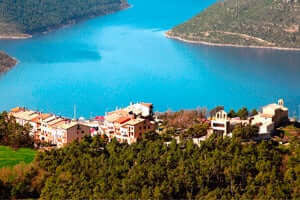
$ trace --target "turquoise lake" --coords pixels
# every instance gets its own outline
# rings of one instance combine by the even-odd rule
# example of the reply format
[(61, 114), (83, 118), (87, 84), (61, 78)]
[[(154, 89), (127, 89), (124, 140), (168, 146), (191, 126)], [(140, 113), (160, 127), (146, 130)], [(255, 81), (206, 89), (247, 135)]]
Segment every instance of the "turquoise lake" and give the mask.
[(199, 107), (213, 108), (218, 105), (224, 105), (227, 110), (246, 106), (250, 109), (257, 108), (269, 103), (275, 102), (279, 98), (284, 98), (286, 104), (290, 110), (290, 115), (299, 115), (300, 95), (300, 52), (240, 48), (216, 47), (183, 43), (165, 37), (164, 32), (176, 25), (182, 23), (212, 4), (216, 0), (156, 0), (149, 2), (138, 0), (130, 0), (131, 8), (114, 14), (89, 20), (42, 35), (35, 36), (31, 39), (23, 40), (0, 40), (0, 49), (17, 58), (20, 62), (14, 69), (0, 77), (0, 110), (7, 110), (16, 106), (25, 106), (29, 108), (71, 117), (73, 113), (73, 107), (76, 103), (78, 116), (88, 117), (97, 115), (101, 115), (117, 106), (125, 106), (131, 102), (145, 101), (154, 103), (156, 111), (187, 109)]

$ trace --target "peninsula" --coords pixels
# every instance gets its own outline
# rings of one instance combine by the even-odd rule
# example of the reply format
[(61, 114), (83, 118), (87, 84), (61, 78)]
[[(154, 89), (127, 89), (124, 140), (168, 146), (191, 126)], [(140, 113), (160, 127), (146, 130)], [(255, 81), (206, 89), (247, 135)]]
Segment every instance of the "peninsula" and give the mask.
[(32, 34), (47, 32), (48, 31), (65, 25), (72, 24), (84, 19), (107, 14), (115, 12), (128, 7), (128, 4), (126, 0), (96, 0), (82, 1), (78, 0), (74, 1), (70, 0), (42, 0), (44, 1), (36, 0), (18, 1), (4, 0), (0, 2), (0, 39), (23, 39), (31, 37)]
[(167, 37), (187, 42), (219, 46), (251, 47), (258, 48), (267, 48), (287, 50), (300, 50), (300, 35), (299, 31), (300, 11), (300, 3), (296, 0), (220, 0), (190, 20), (165, 33)]
[(9, 56), (5, 53), (0, 51), (0, 74), (2, 74), (8, 71), (9, 70), (17, 64), (17, 60)]

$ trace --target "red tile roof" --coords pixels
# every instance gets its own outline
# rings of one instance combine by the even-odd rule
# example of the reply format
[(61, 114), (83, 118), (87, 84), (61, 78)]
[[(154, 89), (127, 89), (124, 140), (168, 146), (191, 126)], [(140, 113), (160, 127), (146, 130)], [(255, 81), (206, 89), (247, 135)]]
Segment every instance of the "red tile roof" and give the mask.
[(103, 116), (97, 116), (96, 115), (95, 120), (102, 121), (106, 118)]
[(122, 117), (116, 120), (116, 122), (120, 124), (122, 124), (129, 121), (131, 118), (127, 117)]

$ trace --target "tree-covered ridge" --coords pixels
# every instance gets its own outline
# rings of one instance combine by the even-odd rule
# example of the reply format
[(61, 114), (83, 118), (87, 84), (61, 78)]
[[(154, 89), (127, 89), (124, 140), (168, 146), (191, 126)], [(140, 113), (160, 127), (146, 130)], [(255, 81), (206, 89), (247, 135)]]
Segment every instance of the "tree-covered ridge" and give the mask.
[(7, 72), (9, 70), (17, 64), (17, 61), (13, 58), (9, 56), (5, 53), (0, 51), (0, 74)]
[(299, 31), (300, 17), (300, 2), (289, 0), (221, 0), (187, 22), (176, 27), (167, 33), (169, 36), (196, 42), (204, 42), (216, 44), (251, 46), (256, 46), (290, 48), (300, 48), (300, 35)]
[(2, 27), (0, 34), (6, 34), (20, 31), (23, 33), (32, 33), (46, 31), (52, 28), (77, 21), (83, 18), (102, 15), (114, 12), (126, 7), (128, 5), (126, 0), (25, 0), (27, 1), (19, 0), (0, 0), (0, 27)]
[[(248, 143), (243, 143), (237, 138), (232, 139), (213, 136), (198, 146), (189, 141), (178, 144), (174, 141), (167, 145), (165, 137), (149, 133), (139, 142), (131, 145), (125, 144), (120, 144), (115, 140), (109, 143), (99, 137), (87, 137), (81, 142), (76, 142), (64, 148), (50, 151), (42, 152), (38, 154), (34, 163), (29, 167), (25, 167), (22, 175), (17, 175), (20, 167), (16, 166), (12, 171), (0, 171), (0, 189), (3, 198), (27, 198), (58, 199), (296, 199), (300, 197), (299, 183), (300, 179), (300, 141), (293, 141), (288, 148), (274, 142)], [(14, 174), (18, 178), (9, 180), (5, 178), (7, 173)]]

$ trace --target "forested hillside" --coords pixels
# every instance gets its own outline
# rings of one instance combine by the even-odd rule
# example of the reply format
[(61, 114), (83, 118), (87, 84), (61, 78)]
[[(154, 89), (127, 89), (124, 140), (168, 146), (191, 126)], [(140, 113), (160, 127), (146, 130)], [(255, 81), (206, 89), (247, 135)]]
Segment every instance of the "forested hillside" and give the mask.
[(254, 46), (266, 47), (293, 48), (300, 48), (300, 35), (299, 31), (300, 19), (300, 1), (290, 0), (219, 0), (218, 2), (187, 22), (172, 29), (167, 35), (174, 38), (181, 39), (193, 42), (203, 42), (220, 45), (224, 44), (229, 45)]
[(198, 147), (189, 141), (178, 144), (174, 141), (167, 145), (168, 138), (150, 132), (139, 142), (132, 145), (120, 144), (115, 141), (108, 143), (99, 137), (86, 138), (81, 142), (76, 142), (64, 148), (45, 152), (40, 152), (37, 156), (35, 162), (30, 165), (20, 165), (10, 169), (6, 168), (0, 170), (0, 198), (31, 198), (52, 199), (300, 199), (300, 145), (299, 140), (292, 141), (290, 145), (286, 147), (271, 141), (258, 143), (242, 143), (239, 138), (225, 138), (213, 136)]
[(16, 65), (17, 61), (9, 56), (5, 53), (0, 51), (0, 74), (1, 74), (9, 70)]
[(0, 35), (8, 35), (29, 34), (46, 31), (53, 28), (66, 24), (72, 23), (84, 18), (102, 15), (114, 12), (127, 7), (128, 5), (126, 0), (41, 0), (28, 0), (24, 1), (20, 0), (0, 0)]

